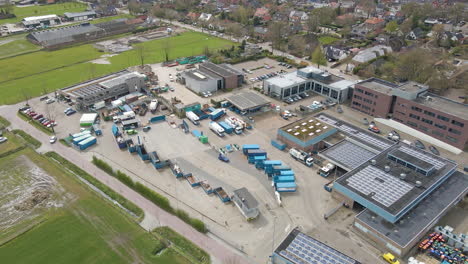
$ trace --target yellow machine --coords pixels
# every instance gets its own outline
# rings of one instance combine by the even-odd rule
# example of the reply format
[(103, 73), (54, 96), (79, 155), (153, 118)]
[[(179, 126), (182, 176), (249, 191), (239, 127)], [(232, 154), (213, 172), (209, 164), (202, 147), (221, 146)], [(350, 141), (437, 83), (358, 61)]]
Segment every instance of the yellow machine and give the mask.
[(396, 259), (394, 255), (390, 253), (386, 253), (382, 255), (383, 259), (389, 263), (394, 264), (400, 264), (400, 262)]

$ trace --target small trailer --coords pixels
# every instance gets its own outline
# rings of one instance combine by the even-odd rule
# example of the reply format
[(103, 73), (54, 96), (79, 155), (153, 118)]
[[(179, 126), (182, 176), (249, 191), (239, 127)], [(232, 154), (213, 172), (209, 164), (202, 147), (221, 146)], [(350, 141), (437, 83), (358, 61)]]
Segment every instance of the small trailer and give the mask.
[(214, 188), (214, 192), (219, 198), (223, 203), (226, 203), (230, 201), (231, 200), (229, 196), (228, 194), (227, 196), (227, 194), (222, 187), (219, 187), (215, 189)]
[(260, 149), (260, 146), (256, 144), (245, 144), (242, 146), (242, 150), (245, 156), (246, 155), (247, 155), (248, 150)]
[(277, 192), (295, 192), (297, 188), (297, 186), (295, 182), (278, 182), (280, 183), (275, 183), (275, 187)]
[(200, 181), (197, 180), (192, 174), (193, 173), (187, 173), (189, 174), (185, 174), (184, 177), (189, 183), (191, 186), (192, 187), (200, 186)]
[(200, 185), (205, 192), (205, 193), (209, 195), (213, 193), (213, 190), (210, 184), (205, 180), (200, 182)]
[(132, 139), (128, 139), (126, 142), (126, 143), (129, 153), (136, 153), (137, 149), (135, 144), (134, 143)]

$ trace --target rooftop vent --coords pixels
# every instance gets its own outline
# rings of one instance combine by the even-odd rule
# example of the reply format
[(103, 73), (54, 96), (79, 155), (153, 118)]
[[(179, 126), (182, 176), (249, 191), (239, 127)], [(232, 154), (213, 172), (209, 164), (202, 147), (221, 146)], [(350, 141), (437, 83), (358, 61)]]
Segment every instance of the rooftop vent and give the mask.
[(293, 128), (297, 129), (301, 126), (296, 126)]
[(372, 165), (376, 165), (376, 161), (377, 160), (373, 159), (370, 161)]
[(307, 123), (305, 122), (300, 125), (304, 126), (308, 124)]
[(416, 187), (421, 187), (422, 186), (422, 182), (420, 181), (416, 181), (415, 184)]
[(296, 136), (299, 135), (299, 132), (297, 132), (293, 134)]
[(400, 176), (401, 181), (402, 180), (406, 179), (406, 175), (407, 176), (405, 173), (401, 173)]
[(316, 129), (316, 133), (320, 133), (321, 131), (319, 128), (317, 131)]
[(308, 121), (309, 123), (313, 122), (313, 119), (311, 119)]
[(390, 166), (386, 165), (384, 168), (385, 172), (390, 172)]
[(290, 129), (287, 129), (287, 132), (291, 132), (292, 131), (291, 127)]

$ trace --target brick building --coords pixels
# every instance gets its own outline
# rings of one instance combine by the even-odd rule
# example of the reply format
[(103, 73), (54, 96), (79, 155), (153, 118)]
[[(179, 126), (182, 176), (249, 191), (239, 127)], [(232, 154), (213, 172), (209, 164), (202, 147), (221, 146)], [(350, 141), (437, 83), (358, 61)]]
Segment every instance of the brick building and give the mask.
[(200, 64), (199, 68), (201, 71), (211, 73), (222, 78), (221, 89), (231, 89), (239, 87), (244, 83), (244, 77), (243, 73), (228, 64), (220, 64), (220, 65), (209, 62), (204, 63)]
[(357, 110), (375, 117), (386, 118), (391, 118), (395, 120), (458, 148), (465, 149), (468, 144), (468, 105), (460, 103), (435, 95), (428, 93), (428, 86), (413, 82), (409, 82), (401, 84), (396, 84), (375, 78), (371, 78), (355, 85), (354, 93), (352, 97), (351, 107)]

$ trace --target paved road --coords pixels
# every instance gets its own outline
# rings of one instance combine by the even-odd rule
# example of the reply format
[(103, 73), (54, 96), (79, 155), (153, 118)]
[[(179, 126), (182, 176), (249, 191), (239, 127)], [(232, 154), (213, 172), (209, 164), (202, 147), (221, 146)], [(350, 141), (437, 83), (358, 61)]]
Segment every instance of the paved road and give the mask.
[(215, 260), (223, 262), (230, 260), (236, 260), (228, 263), (239, 263), (237, 264), (249, 263), (246, 257), (238, 255), (221, 243), (205, 235), (200, 233), (178, 218), (168, 213), (157, 206), (114, 178), (105, 173), (93, 165), (90, 161), (85, 159), (82, 155), (78, 155), (75, 151), (59, 143), (51, 145), (49, 142), (49, 136), (38, 130), (34, 127), (21, 119), (16, 115), (19, 105), (11, 106), (0, 106), (0, 114), (11, 122), (12, 129), (21, 129), (28, 133), (43, 143), (40, 151), (47, 151), (52, 150), (79, 166), (90, 174), (140, 207), (144, 210), (146, 214), (150, 214), (158, 219), (162, 225), (166, 225), (175, 230), (190, 240), (209, 253)]

